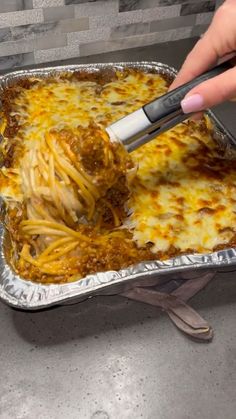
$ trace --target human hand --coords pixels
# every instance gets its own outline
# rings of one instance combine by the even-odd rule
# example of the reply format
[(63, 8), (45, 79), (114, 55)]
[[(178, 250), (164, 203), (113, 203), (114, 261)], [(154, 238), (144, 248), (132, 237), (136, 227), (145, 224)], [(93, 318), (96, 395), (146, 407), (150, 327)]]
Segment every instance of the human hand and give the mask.
[[(226, 0), (223, 4), (217, 11), (208, 29), (204, 35), (197, 43), (186, 59), (182, 67), (175, 80), (170, 87), (170, 91), (189, 81), (208, 70), (208, 69), (227, 56), (235, 56), (236, 50), (236, 0)], [(236, 67), (232, 66), (232, 68), (224, 73), (200, 84), (192, 89), (185, 97), (181, 103), (182, 108), (184, 113), (195, 113), (218, 104), (225, 101), (236, 97)]]

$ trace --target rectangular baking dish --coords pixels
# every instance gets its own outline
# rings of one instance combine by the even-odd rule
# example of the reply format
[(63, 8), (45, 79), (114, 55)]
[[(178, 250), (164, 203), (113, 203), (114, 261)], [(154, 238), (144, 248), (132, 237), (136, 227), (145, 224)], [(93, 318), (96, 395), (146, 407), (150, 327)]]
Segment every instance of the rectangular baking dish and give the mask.
[[(163, 261), (144, 262), (119, 271), (110, 271), (89, 275), (73, 283), (44, 285), (25, 280), (16, 275), (7, 261), (7, 257), (10, 247), (10, 239), (8, 233), (3, 224), (0, 224), (0, 300), (14, 307), (25, 310), (36, 310), (56, 305), (75, 303), (96, 295), (109, 295), (123, 292), (136, 285), (145, 286), (150, 286), (160, 282), (176, 276), (185, 278), (199, 276), (199, 270), (219, 269), (228, 266), (236, 265), (236, 249), (232, 248), (208, 254), (190, 254)], [(22, 70), (9, 73), (0, 77), (0, 92), (12, 83), (23, 78), (33, 76), (43, 77), (50, 76), (63, 72), (84, 71), (91, 73), (104, 69), (115, 68), (121, 70), (128, 67), (153, 72), (167, 76), (170, 80), (174, 78), (176, 70), (164, 64), (155, 62), (127, 62), (125, 63), (110, 63), (62, 66), (28, 70)], [(221, 145), (228, 158), (235, 157), (236, 141), (223, 125), (217, 119), (212, 112), (207, 112), (214, 126), (214, 137)]]

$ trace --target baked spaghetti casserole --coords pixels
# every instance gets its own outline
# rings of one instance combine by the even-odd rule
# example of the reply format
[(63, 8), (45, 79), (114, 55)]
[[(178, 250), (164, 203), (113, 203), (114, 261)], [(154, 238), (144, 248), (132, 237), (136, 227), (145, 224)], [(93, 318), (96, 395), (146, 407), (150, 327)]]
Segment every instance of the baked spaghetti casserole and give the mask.
[(132, 69), (121, 71), (100, 70), (94, 73), (84, 72), (61, 73), (50, 78), (23, 78), (2, 92), (1, 156), (0, 190), (5, 206), (4, 222), (9, 232), (12, 243), (10, 262), (16, 272), (23, 278), (44, 283), (61, 283), (76, 280), (92, 273), (124, 268), (139, 262), (157, 259), (166, 259), (185, 253), (205, 253), (235, 245), (236, 208), (236, 174), (235, 163), (224, 159), (218, 146), (213, 137), (211, 127), (207, 117), (199, 122), (188, 121), (161, 135), (148, 144), (128, 155), (119, 143), (111, 143), (105, 131), (105, 127), (166, 92), (168, 87), (168, 81), (164, 76)]

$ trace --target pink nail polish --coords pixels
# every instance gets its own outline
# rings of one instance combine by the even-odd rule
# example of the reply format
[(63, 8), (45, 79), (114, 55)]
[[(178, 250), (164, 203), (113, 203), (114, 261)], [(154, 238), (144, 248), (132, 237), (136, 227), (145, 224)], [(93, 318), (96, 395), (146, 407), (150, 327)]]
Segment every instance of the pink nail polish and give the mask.
[(185, 98), (181, 101), (181, 105), (182, 109), (185, 114), (201, 111), (202, 110), (204, 106), (204, 102), (203, 97), (199, 94), (194, 94), (190, 96), (186, 98)]

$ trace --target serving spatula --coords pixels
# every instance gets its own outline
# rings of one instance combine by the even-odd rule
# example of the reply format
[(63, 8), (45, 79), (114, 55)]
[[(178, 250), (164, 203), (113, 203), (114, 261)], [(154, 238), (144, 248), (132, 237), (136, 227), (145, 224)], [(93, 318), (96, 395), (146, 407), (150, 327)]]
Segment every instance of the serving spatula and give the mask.
[(112, 141), (117, 140), (121, 141), (129, 153), (134, 150), (183, 121), (187, 119), (192, 115), (188, 114), (184, 114), (181, 107), (181, 102), (189, 91), (194, 87), (207, 80), (217, 76), (223, 73), (232, 67), (229, 61), (225, 61), (187, 83), (150, 102), (144, 106), (107, 127), (106, 130)]

